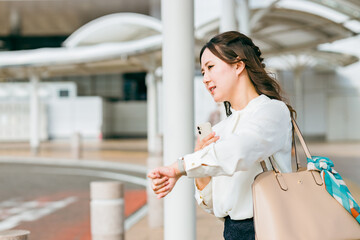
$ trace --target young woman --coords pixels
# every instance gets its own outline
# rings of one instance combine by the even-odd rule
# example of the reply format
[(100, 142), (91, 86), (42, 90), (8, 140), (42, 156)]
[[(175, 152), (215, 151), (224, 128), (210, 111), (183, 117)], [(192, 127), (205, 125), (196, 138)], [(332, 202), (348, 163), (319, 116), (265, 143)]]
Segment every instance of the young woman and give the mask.
[(260, 51), (250, 38), (238, 32), (231, 31), (217, 35), (204, 45), (200, 53), (200, 61), (204, 84), (216, 102), (224, 102), (228, 117), (213, 127), (214, 132), (202, 140), (198, 140), (195, 148), (195, 152), (184, 156), (172, 165), (157, 168), (151, 171), (147, 176), (152, 179), (152, 188), (159, 198), (165, 197), (173, 188), (180, 177), (184, 175), (191, 178), (195, 178), (195, 197), (199, 205), (208, 212), (225, 219), (224, 236), (225, 240), (254, 239), (255, 235), (253, 220), (252, 194), (251, 185), (256, 175), (262, 172), (260, 161), (264, 159), (270, 169), (271, 167), (267, 161), (268, 157), (273, 155), (276, 163), (280, 170), (284, 172), (291, 172), (291, 154), (292, 132), (291, 116), (296, 114), (293, 108), (284, 102), (279, 84), (266, 73)]

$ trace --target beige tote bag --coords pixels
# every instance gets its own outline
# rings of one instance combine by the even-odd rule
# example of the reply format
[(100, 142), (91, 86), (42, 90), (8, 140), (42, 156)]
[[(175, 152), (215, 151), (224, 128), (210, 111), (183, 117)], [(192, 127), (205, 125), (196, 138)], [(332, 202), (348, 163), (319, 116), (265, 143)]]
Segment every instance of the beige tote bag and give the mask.
[[(300, 167), (295, 149), (297, 172), (290, 173), (282, 173), (277, 169), (273, 159), (269, 158), (273, 167), (273, 171), (266, 171), (266, 166), (264, 161), (260, 162), (265, 172), (259, 174), (255, 179), (252, 188), (253, 193), (254, 215), (254, 222), (256, 235), (256, 239), (261, 240), (327, 240), (360, 239), (360, 225), (350, 213), (328, 193), (318, 171), (299, 171)], [(295, 121), (293, 119), (293, 126), (307, 157), (311, 156), (300, 131)], [(293, 131), (293, 142), (294, 146), (295, 137)]]

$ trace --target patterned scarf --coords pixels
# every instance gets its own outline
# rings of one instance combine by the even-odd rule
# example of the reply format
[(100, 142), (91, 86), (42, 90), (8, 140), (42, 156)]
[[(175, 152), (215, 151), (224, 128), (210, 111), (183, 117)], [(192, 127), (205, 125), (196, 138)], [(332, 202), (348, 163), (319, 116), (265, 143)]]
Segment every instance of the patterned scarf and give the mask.
[(312, 156), (312, 159), (307, 158), (307, 163), (308, 161), (307, 168), (309, 170), (316, 170), (321, 172), (320, 174), (325, 184), (326, 190), (356, 219), (360, 225), (360, 207), (355, 201), (348, 188), (339, 173), (333, 169), (334, 165), (330, 159), (326, 157), (316, 156)]

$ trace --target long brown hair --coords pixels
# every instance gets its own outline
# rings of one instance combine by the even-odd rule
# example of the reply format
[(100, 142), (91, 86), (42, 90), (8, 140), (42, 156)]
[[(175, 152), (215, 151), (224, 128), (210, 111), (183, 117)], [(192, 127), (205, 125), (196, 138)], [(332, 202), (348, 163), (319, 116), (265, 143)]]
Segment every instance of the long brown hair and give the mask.
[[(253, 42), (250, 38), (236, 31), (228, 31), (215, 36), (207, 43), (203, 47), (200, 52), (200, 64), (203, 52), (207, 48), (216, 56), (228, 64), (234, 64), (243, 61), (251, 82), (254, 86), (258, 94), (263, 94), (267, 96), (271, 99), (276, 99), (284, 102), (287, 106), (292, 117), (296, 119), (296, 112), (288, 102), (288, 99), (283, 96), (284, 93), (279, 83), (265, 71), (265, 65), (261, 56), (261, 50)], [(227, 116), (231, 115), (230, 106), (230, 102), (224, 102)]]

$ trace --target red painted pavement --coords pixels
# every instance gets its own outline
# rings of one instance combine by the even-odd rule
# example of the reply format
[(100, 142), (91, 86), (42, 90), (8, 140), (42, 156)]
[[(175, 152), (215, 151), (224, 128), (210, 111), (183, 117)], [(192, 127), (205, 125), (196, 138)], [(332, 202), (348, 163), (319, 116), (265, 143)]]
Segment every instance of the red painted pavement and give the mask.
[[(25, 229), (30, 231), (31, 233), (29, 237), (33, 240), (91, 240), (90, 225), (90, 203), (89, 192), (61, 192), (53, 195), (41, 197), (36, 199), (38, 201), (44, 202), (60, 200), (72, 196), (79, 198), (75, 203), (71, 204), (65, 208), (59, 210), (34, 222), (24, 222), (15, 228), (18, 229)], [(143, 206), (146, 202), (146, 190), (127, 190), (125, 193), (125, 214), (127, 218), (129, 216)]]

